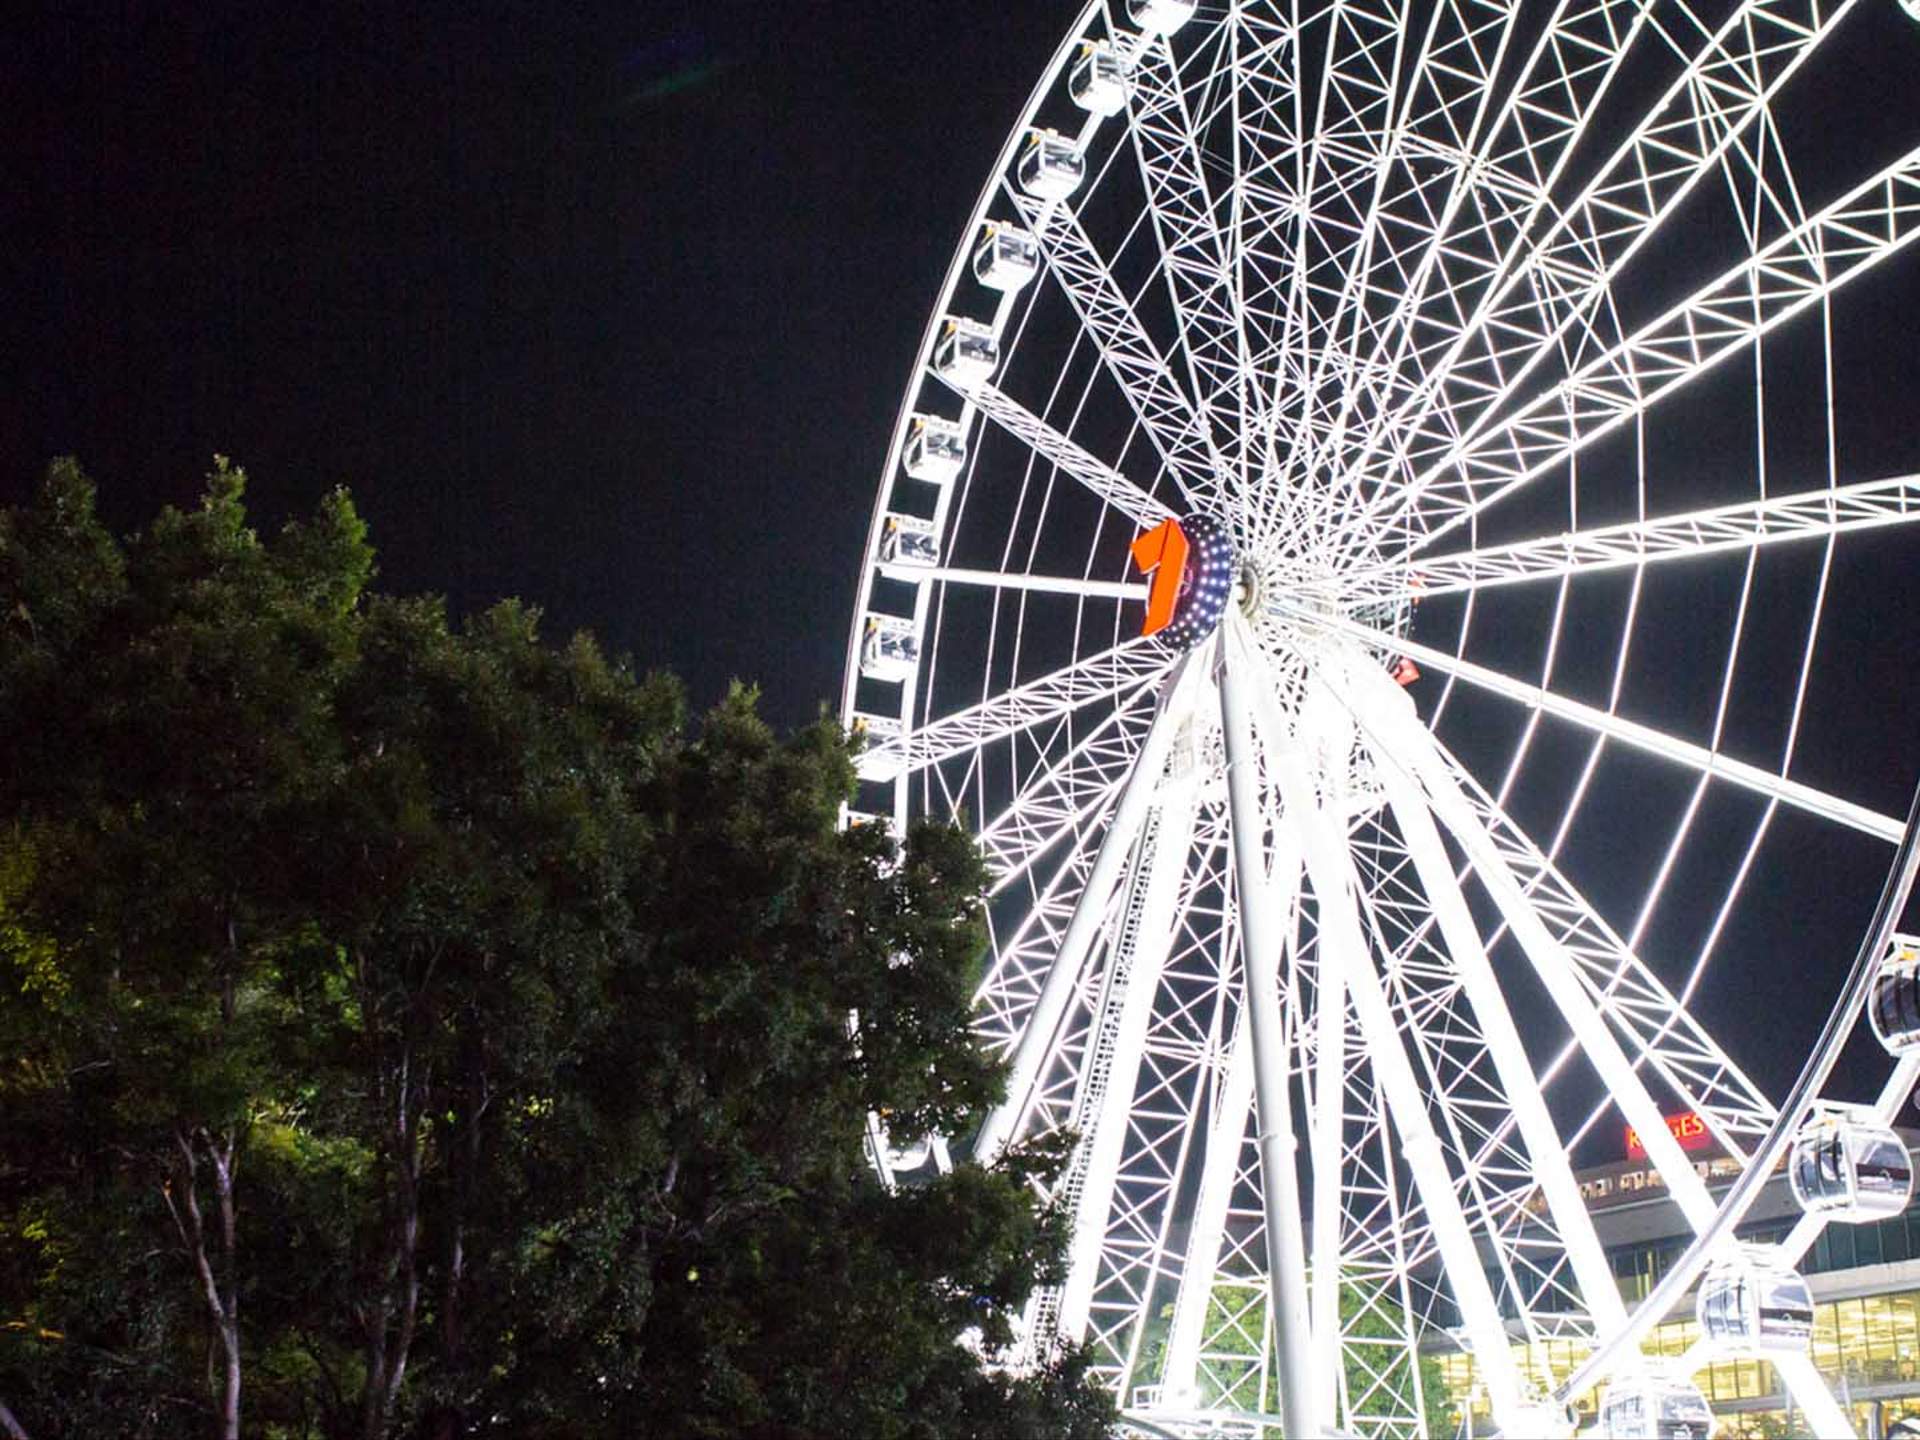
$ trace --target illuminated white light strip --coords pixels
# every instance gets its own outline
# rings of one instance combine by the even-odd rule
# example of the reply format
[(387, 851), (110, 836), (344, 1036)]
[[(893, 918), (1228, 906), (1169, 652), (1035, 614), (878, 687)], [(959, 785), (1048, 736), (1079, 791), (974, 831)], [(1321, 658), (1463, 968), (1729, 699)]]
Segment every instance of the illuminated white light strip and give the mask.
[(1899, 820), (1761, 768), (1686, 742), (1659, 730), (1570, 699), (1426, 645), (1389, 635), (1346, 618), (1297, 610), (1287, 606), (1280, 613), (1365, 641), (1528, 706), (1590, 728), (1614, 739), (1895, 844), (1902, 837), (1903, 825)]
[(1591, 573), (1920, 521), (1920, 475), (1905, 475), (1561, 535), (1424, 560), (1413, 569), (1419, 594), (1428, 596)]
[(1092, 599), (1145, 600), (1149, 591), (1148, 584), (1137, 582), (1111, 582), (944, 566), (924, 566), (900, 563), (884, 563), (879, 568), (881, 573), (891, 579), (913, 583), (929, 581), (1035, 592), (1065, 594)]

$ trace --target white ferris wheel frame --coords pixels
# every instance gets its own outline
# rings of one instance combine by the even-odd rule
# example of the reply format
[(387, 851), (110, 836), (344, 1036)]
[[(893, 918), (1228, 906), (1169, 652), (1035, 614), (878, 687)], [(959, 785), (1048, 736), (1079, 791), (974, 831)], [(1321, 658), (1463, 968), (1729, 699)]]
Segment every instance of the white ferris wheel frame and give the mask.
[[(1520, 1339), (1575, 1334), (1602, 1354), (1656, 1319), (1623, 1303), (1571, 1168), (1569, 1138), (1541, 1092), (1569, 1065), (1589, 1067), (1695, 1233), (1714, 1227), (1719, 1206), (1663, 1121), (1656, 1089), (1687, 1102), (1732, 1157), (1756, 1159), (1783, 1117), (1687, 1010), (1769, 824), (1784, 811), (1899, 845), (1904, 821), (1790, 775), (1835, 544), (1920, 519), (1920, 474), (1842, 481), (1833, 452), (1831, 296), (1920, 238), (1920, 148), (1809, 209), (1783, 153), (1770, 106), (1863, 0), (1564, 0), (1524, 31), (1518, 3), (1230, 0), (1173, 34), (1127, 29), (1121, 0), (1093, 0), (1073, 23), (990, 172), (919, 348), (868, 535), (842, 701), (843, 720), (870, 733), (859, 767), (886, 825), (987, 800), (993, 747), (1028, 748), (1003, 801), (973, 812), (997, 896), (1011, 899), (979, 991), (980, 1034), (1009, 1059), (1008, 1095), (972, 1140), (979, 1159), (1026, 1134), (1072, 1125), (1082, 1139), (1053, 1197), (1075, 1215), (1068, 1274), (1027, 1315), (1026, 1356), (1086, 1338), (1116, 1386), (1139, 1372), (1154, 1303), (1172, 1294), (1157, 1387), (1124, 1398), (1143, 1425), (1246, 1423), (1400, 1436), (1423, 1424), (1409, 1276), (1443, 1274), (1500, 1427), (1523, 1434), (1605, 1376), (1590, 1366), (1557, 1391), (1515, 1359), (1515, 1296)], [(1033, 476), (1099, 502), (1109, 561), (1131, 533), (1177, 513), (1230, 515), (1252, 579), (1218, 631), (1187, 653), (1076, 621), (1074, 658), (1035, 674), (1022, 648), (1027, 603), (1119, 608), (1148, 587), (1090, 556), (1081, 575), (1050, 573), (1009, 541), (997, 562), (957, 563), (953, 542), (979, 459), (932, 493), (933, 562), (886, 545), (915, 412), (955, 407), (961, 433), (1012, 444)], [(1723, 747), (1738, 627), (1710, 734), (1689, 736), (1620, 712), (1621, 676), (1643, 575), (1712, 556), (1746, 563), (1796, 542), (1824, 556), (1783, 747), (1764, 765)], [(1829, 391), (1825, 474), (1761, 481), (1758, 497), (1663, 512), (1648, 493), (1639, 427), (1792, 324), (1819, 327)], [(944, 316), (964, 307), (973, 239), (995, 218), (1029, 230), (1044, 261), (1032, 287), (987, 295), (1006, 370), (1037, 289), (1066, 299), (1092, 380), (1041, 402), (934, 366)], [(1603, 751), (1649, 754), (1691, 782), (1691, 799), (1635, 923), (1623, 936), (1570, 883), (1556, 859)], [(1668, 986), (1637, 947), (1708, 793), (1757, 796), (1765, 810), (1683, 986)], [(1070, 140), (1093, 172), (1073, 196), (1038, 199), (1012, 180), (1026, 138), (1087, 43), (1105, 37), (1132, 71), (1126, 109), (1086, 115)], [(1655, 314), (1622, 318), (1613, 289), (1655, 234), (1723, 179), (1748, 252)], [(1637, 515), (1482, 544), (1481, 525), (1622, 434), (1635, 437)], [(1606, 704), (1556, 685), (1554, 653), (1569, 584), (1616, 571), (1633, 595)], [(1508, 793), (1543, 718), (1587, 738), (1587, 764), (1558, 831), (1542, 845), (1509, 816)], [(947, 596), (991, 595), (1010, 675), (931, 712)], [(1529, 585), (1558, 594), (1547, 658), (1538, 675), (1467, 658), (1477, 602)], [(1435, 733), (1457, 685), (1513, 704), (1525, 726), (1504, 778), (1488, 786)], [(1567, 1037), (1547, 1065), (1523, 1043), (1490, 952), (1505, 936)], [(1591, 138), (1629, 61), (1663, 45), (1676, 57), (1660, 96), (1596, 159)], [(862, 665), (871, 617), (891, 614), (918, 649), (879, 708)], [(1110, 167), (1131, 164), (1144, 204), (1125, 240), (1103, 247), (1089, 209)], [(1074, 432), (1095, 380), (1123, 397), (1132, 431), (1123, 454), (1104, 458)], [(1852, 1433), (1817, 1371), (1789, 1362), (1780, 1373), (1822, 1434)], [(1463, 607), (1452, 649), (1406, 634), (1407, 605), (1451, 597)], [(1427, 720), (1380, 663), (1399, 655), (1447, 683)], [(1418, 160), (1436, 180), (1415, 240), (1396, 192)], [(1920, 1074), (1907, 1060), (1864, 1112), (1888, 1121)], [(1314, 46), (1324, 66), (1316, 91), (1274, 84)], [(1119, 256), (1143, 234), (1157, 257), (1143, 283)], [(1779, 1249), (1797, 1259), (1825, 1221), (1809, 1214)], [(1171, 347), (1154, 338), (1147, 289), (1172, 313)], [(1230, 195), (1217, 195), (1220, 135), (1230, 136)], [(889, 1173), (889, 1139), (875, 1123), (874, 1158)]]

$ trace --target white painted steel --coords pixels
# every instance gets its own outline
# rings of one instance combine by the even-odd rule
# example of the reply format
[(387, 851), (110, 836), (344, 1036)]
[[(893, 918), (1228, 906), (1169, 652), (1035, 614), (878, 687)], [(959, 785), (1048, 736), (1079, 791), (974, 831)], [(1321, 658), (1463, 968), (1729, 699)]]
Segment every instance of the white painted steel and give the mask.
[[(918, 658), (864, 676), (849, 663), (842, 717), (870, 716), (854, 815), (965, 822), (980, 838), (991, 876), (976, 1032), (1012, 1068), (1008, 1099), (972, 1138), (974, 1157), (1064, 1126), (1083, 1138), (1049, 1197), (1075, 1216), (1066, 1284), (1035, 1297), (1015, 1365), (1078, 1339), (1138, 1423), (1192, 1436), (1216, 1421), (1291, 1432), (1411, 1437), (1428, 1426), (1417, 1347), (1437, 1327), (1458, 1327), (1509, 1426), (1545, 1413), (1510, 1344), (1564, 1336), (1608, 1356), (1652, 1320), (1619, 1302), (1569, 1154), (1602, 1120), (1634, 1125), (1688, 1222), (1713, 1229), (1715, 1204), (1659, 1118), (1672, 1104), (1695, 1108), (1730, 1155), (1744, 1159), (1775, 1129), (1775, 1106), (1693, 1012), (1717, 984), (1752, 888), (1779, 880), (1778, 832), (1899, 841), (1903, 823), (1876, 807), (1889, 777), (1797, 762), (1796, 745), (1864, 629), (1895, 630), (1909, 608), (1889, 594), (1871, 628), (1831, 603), (1852, 556), (1905, 543), (1920, 503), (1914, 455), (1858, 478), (1840, 418), (1906, 399), (1920, 375), (1899, 371), (1866, 396), (1836, 296), (1900, 294), (1920, 231), (1920, 150), (1802, 161), (1807, 129), (1780, 120), (1836, 74), (1836, 33), (1877, 22), (1856, 0), (1230, 0), (1136, 33), (1106, 0), (1081, 10), (1013, 128), (965, 227), (932, 314), (977, 318), (999, 353), (991, 379), (937, 374), (931, 324), (912, 368), (870, 529), (854, 618), (895, 624)], [(1136, 531), (1200, 512), (1235, 544), (1246, 610), (1186, 657), (1135, 635), (1148, 582), (1127, 561)], [(1598, 796), (1625, 801), (1631, 754), (1669, 762), (1685, 804), (1614, 825), (1623, 867), (1649, 857), (1637, 905), (1603, 915), (1589, 835)], [(1707, 719), (1641, 679), (1640, 652), (1684, 629), (1714, 708)], [(1084, 170), (1070, 192), (1033, 196), (1017, 178), (1024, 135), (1064, 124)], [(1043, 268), (1020, 286), (979, 283), (971, 255), (988, 221), (1030, 232)], [(935, 484), (906, 475), (901, 457), (915, 414), (949, 418), (965, 457)], [(1084, 43), (1105, 46), (1130, 75), (1126, 102), (1075, 108), (1067, 79)], [(1707, 883), (1711, 930), (1675, 956), (1670, 896)], [(1703, 882), (1700, 837), (1749, 812), (1737, 869)], [(1708, 467), (1675, 440), (1738, 411), (1715, 435)], [(1879, 1108), (1910, 1090), (1919, 1057), (1896, 1066)], [(1833, 1402), (1809, 1371), (1794, 1382), (1810, 1413)], [(1425, 673), (1410, 697), (1385, 674), (1401, 658)], [(1808, 1216), (1785, 1248), (1801, 1252), (1826, 1221)], [(1797, 584), (1789, 619), (1762, 618)]]
[(1296, 1156), (1285, 1034), (1279, 1006), (1279, 959), (1283, 932), (1273, 911), (1269, 873), (1292, 873), (1299, 850), (1298, 834), (1281, 832), (1270, 857), (1262, 841), (1267, 825), (1247, 690), (1260, 684), (1260, 674), (1231, 643), (1237, 638), (1229, 627), (1216, 644), (1227, 785), (1233, 824), (1234, 875), (1239, 894), (1248, 1037), (1252, 1051), (1261, 1181), (1268, 1238), (1268, 1280), (1273, 1298), (1273, 1326), (1281, 1409), (1288, 1434), (1316, 1435), (1333, 1417), (1314, 1412), (1315, 1387), (1310, 1374), (1309, 1301)]
[(1062, 1286), (1055, 1329), (1059, 1339), (1076, 1343), (1084, 1336), (1094, 1284), (1105, 1246), (1105, 1224), (1112, 1202), (1154, 1000), (1174, 937), (1177, 893), (1191, 852), (1198, 797), (1194, 775), (1171, 776), (1161, 789), (1149, 836), (1142, 839), (1142, 855), (1133, 873), (1122, 934), (1116, 938), (1105, 980), (1100, 1032), (1093, 1043), (1103, 1057), (1083, 1070), (1076, 1127), (1086, 1138), (1073, 1159), (1061, 1196), (1076, 1206), (1068, 1274)]
[(878, 567), (880, 573), (890, 578), (913, 583), (936, 583), (985, 586), (994, 588), (1066, 595), (1094, 599), (1140, 600), (1146, 597), (1148, 587), (1144, 583), (1100, 581), (947, 566), (920, 566), (884, 563)]
[(1505, 1002), (1479, 932), (1427, 806), (1411, 776), (1397, 764), (1382, 764), (1379, 772), (1397, 825), (1403, 837), (1455, 969), (1487, 1039), (1489, 1050), (1546, 1203), (1557, 1221), (1585, 1304), (1599, 1324), (1608, 1327), (1624, 1319), (1624, 1310), (1608, 1263), (1575, 1180), (1564, 1143), (1537, 1087), (1534, 1071)]
[(1774, 1364), (1793, 1402), (1803, 1413), (1813, 1433), (1825, 1440), (1852, 1440), (1856, 1433), (1846, 1412), (1835, 1399), (1825, 1380), (1815, 1368), (1809, 1355), (1802, 1353), (1768, 1354), (1767, 1359)]
[(1700, 774), (1721, 778), (1741, 787), (1891, 843), (1899, 841), (1903, 827), (1900, 820), (1693, 743), (1655, 727), (1632, 721), (1410, 639), (1383, 635), (1361, 624), (1330, 617), (1318, 617), (1315, 623), (1351, 636), (1369, 639), (1423, 664), (1526, 706), (1572, 722), (1601, 735), (1675, 762)]
[(1423, 556), (1416, 565), (1381, 571), (1375, 590), (1383, 598), (1433, 597), (1523, 582), (1572, 578), (1646, 564), (1703, 558), (1723, 552), (1816, 539), (1920, 521), (1920, 476), (1904, 476), (1774, 497), (1763, 500), (1439, 556)]
[(983, 1121), (975, 1147), (975, 1155), (985, 1162), (997, 1156), (1032, 1103), (1032, 1091), (1070, 993), (1097, 934), (1139, 828), (1163, 778), (1163, 770), (1176, 733), (1188, 721), (1201, 671), (1189, 656), (1181, 661), (1166, 683), (1158, 713), (1143, 742), (1129, 778), (1122, 789), (1093, 867), (1039, 994), (1009, 1068), (1006, 1099)]

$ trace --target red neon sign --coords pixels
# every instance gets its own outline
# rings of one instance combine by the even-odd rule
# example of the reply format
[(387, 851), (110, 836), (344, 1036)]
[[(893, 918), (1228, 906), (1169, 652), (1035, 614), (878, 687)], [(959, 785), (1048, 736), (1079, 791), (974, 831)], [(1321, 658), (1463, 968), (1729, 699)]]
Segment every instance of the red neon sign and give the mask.
[[(1679, 1112), (1664, 1117), (1667, 1128), (1683, 1150), (1697, 1150), (1707, 1148), (1712, 1144), (1712, 1137), (1700, 1116), (1694, 1112)], [(1625, 1129), (1626, 1154), (1629, 1159), (1645, 1158), (1647, 1152), (1633, 1127), (1629, 1126)]]
[(1147, 637), (1166, 627), (1173, 619), (1189, 552), (1189, 541), (1176, 520), (1169, 518), (1137, 538), (1130, 548), (1136, 569), (1153, 576), (1149, 592), (1146, 617), (1141, 634)]

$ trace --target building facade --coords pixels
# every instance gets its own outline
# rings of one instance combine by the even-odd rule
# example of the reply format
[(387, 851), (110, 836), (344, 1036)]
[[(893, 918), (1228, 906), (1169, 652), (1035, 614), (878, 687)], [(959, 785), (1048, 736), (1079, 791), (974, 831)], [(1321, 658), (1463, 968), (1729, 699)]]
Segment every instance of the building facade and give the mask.
[[(1829, 1223), (1799, 1265), (1816, 1305), (1811, 1357), (1863, 1436), (1878, 1435), (1901, 1417), (1920, 1417), (1920, 1205), (1876, 1223)], [(1685, 1221), (1629, 1134), (1627, 1159), (1576, 1173), (1622, 1293), (1630, 1305), (1644, 1298), (1691, 1239)], [(1692, 1376), (1716, 1412), (1716, 1435), (1726, 1440), (1811, 1434), (1768, 1362), (1748, 1359), (1718, 1362)], [(1782, 1240), (1802, 1213), (1783, 1170), (1771, 1177), (1738, 1233), (1755, 1244)], [(1438, 1340), (1436, 1356), (1456, 1404), (1476, 1435), (1490, 1432), (1491, 1418), (1468, 1356)], [(1587, 1353), (1581, 1341), (1550, 1340), (1517, 1346), (1527, 1373), (1545, 1388), (1564, 1379)], [(1740, 1163), (1718, 1152), (1702, 1128), (1696, 1137), (1682, 1135), (1688, 1116), (1668, 1120), (1694, 1152), (1696, 1168), (1717, 1196), (1738, 1172)], [(1700, 1338), (1689, 1300), (1675, 1318), (1659, 1325), (1644, 1347), (1648, 1354), (1680, 1357)], [(1920, 1154), (1920, 1132), (1900, 1131), (1910, 1155)], [(1583, 1429), (1595, 1421), (1591, 1396), (1580, 1418)]]

